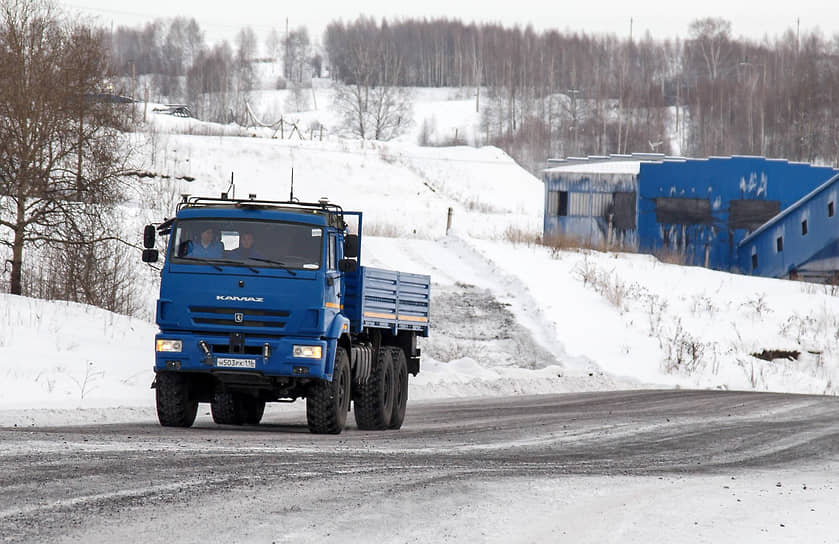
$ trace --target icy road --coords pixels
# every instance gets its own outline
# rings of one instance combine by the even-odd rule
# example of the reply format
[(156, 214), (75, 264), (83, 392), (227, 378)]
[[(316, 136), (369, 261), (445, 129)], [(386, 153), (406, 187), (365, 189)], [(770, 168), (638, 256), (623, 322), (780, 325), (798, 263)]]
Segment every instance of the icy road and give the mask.
[(839, 399), (827, 397), (752, 393), (672, 390), (588, 393), (460, 401), (411, 403), (405, 426), (397, 432), (362, 432), (351, 426), (340, 436), (309, 435), (303, 414), (296, 405), (271, 411), (259, 427), (220, 427), (203, 415), (192, 429), (163, 429), (155, 423), (0, 429), (0, 542), (438, 542), (447, 541), (480, 542), (643, 542), (696, 541), (827, 542), (836, 539), (835, 510), (839, 500)]

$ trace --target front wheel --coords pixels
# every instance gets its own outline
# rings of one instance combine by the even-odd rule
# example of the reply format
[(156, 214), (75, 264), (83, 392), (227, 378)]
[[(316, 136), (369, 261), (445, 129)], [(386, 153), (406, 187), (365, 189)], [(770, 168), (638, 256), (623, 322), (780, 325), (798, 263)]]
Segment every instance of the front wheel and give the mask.
[(161, 372), (156, 375), (156, 408), (159, 421), (162, 426), (173, 427), (190, 427), (194, 423), (197, 413), (198, 401), (190, 399), (188, 379), (183, 375), (169, 372)]
[(242, 425), (245, 421), (246, 417), (245, 404), (243, 397), (239, 394), (228, 392), (217, 391), (214, 395), (211, 404), (211, 412), (213, 420), (216, 424), (235, 425)]
[(351, 379), (348, 355), (345, 349), (338, 347), (335, 359), (332, 382), (320, 380), (311, 384), (307, 393), (307, 421), (310, 432), (316, 434), (339, 434), (344, 429), (350, 402), (351, 386)]

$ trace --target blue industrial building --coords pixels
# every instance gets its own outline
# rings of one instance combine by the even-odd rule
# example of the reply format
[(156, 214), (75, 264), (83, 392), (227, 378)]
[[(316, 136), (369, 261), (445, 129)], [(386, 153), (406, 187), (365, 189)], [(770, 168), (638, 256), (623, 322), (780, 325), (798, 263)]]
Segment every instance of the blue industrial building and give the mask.
[[(787, 239), (783, 263), (777, 264), (778, 259), (762, 258), (768, 238), (780, 228), (789, 228), (784, 221), (787, 216), (798, 218), (820, 204), (827, 211), (828, 201), (834, 202), (837, 169), (762, 157), (733, 156), (697, 159), (648, 154), (632, 154), (551, 161), (544, 172), (545, 194), (544, 232), (546, 236), (565, 234), (596, 243), (610, 241), (647, 253), (678, 252), (686, 263), (715, 269), (784, 277), (792, 266), (799, 269), (804, 262), (822, 252), (819, 266), (827, 266), (827, 254), (836, 254), (839, 242), (829, 235), (831, 223), (812, 223), (809, 230), (819, 229), (819, 235), (797, 240)], [(808, 249), (793, 249), (789, 245), (807, 242)], [(751, 253), (753, 249), (758, 255), (755, 267)], [(779, 221), (784, 225), (768, 228)]]
[(756, 275), (835, 282), (839, 277), (839, 222), (836, 215), (836, 207), (839, 202), (839, 176), (838, 174), (767, 222), (739, 242), (738, 254), (740, 271)]

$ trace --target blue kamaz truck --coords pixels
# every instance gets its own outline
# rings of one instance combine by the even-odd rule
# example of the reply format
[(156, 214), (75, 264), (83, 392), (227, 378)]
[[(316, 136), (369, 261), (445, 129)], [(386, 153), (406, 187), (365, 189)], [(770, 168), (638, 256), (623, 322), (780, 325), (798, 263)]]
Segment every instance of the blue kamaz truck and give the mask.
[[(174, 218), (145, 228), (143, 261), (156, 262), (160, 256), (154, 247), (157, 235), (168, 236), (155, 318), (160, 330), (156, 337), (155, 389), (158, 419), (163, 426), (188, 427), (194, 423), (199, 402), (210, 402), (213, 420), (219, 424), (259, 424), (267, 402), (287, 402), (305, 397), (308, 427), (312, 433), (341, 433), (352, 403), (356, 423), (361, 430), (400, 429), (405, 417), (409, 374), (417, 375), (421, 367), (417, 336), (429, 336), (430, 276), (360, 266), (362, 213), (346, 211), (325, 199), (315, 203), (286, 202), (229, 198), (223, 193), (220, 198), (184, 197)], [(349, 234), (347, 220), (357, 220), (357, 234)]]

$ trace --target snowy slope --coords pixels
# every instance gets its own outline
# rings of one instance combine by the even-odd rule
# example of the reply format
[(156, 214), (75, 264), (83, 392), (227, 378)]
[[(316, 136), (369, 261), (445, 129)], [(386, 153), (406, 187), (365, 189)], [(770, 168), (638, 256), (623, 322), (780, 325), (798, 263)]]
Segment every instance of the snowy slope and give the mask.
[[(270, 130), (217, 125), (153, 115), (144, 132), (134, 135), (142, 150), (141, 167), (159, 177), (137, 179), (137, 195), (125, 206), (125, 229), (139, 239), (143, 223), (170, 215), (180, 193), (212, 195), (227, 191), (233, 171), (237, 197), (253, 193), (264, 199), (288, 199), (293, 168), (295, 196), (307, 202), (325, 196), (347, 208), (365, 211), (363, 264), (432, 274), (432, 337), (423, 342), (423, 370), (412, 382), (412, 398), (556, 392), (637, 387), (712, 387), (835, 394), (839, 380), (839, 300), (829, 288), (666, 265), (647, 256), (560, 250), (509, 240), (535, 238), (542, 227), (543, 185), (495, 147), (420, 147), (407, 137), (392, 143), (363, 142), (330, 136), (323, 140), (278, 140)], [(78, 305), (0, 295), (0, 424), (153, 417), (152, 371), (153, 313), (157, 274), (138, 262), (138, 282), (146, 295), (142, 321)], [(464, 134), (474, 133), (474, 102), (453, 92), (429, 96), (415, 108), (420, 122), (436, 112)], [(751, 356), (764, 350), (799, 352), (798, 359), (766, 361)], [(327, 115), (326, 91), (319, 91), (317, 115)], [(447, 209), (453, 208), (453, 229), (446, 235)], [(264, 100), (281, 101), (281, 94), (265, 92)]]

